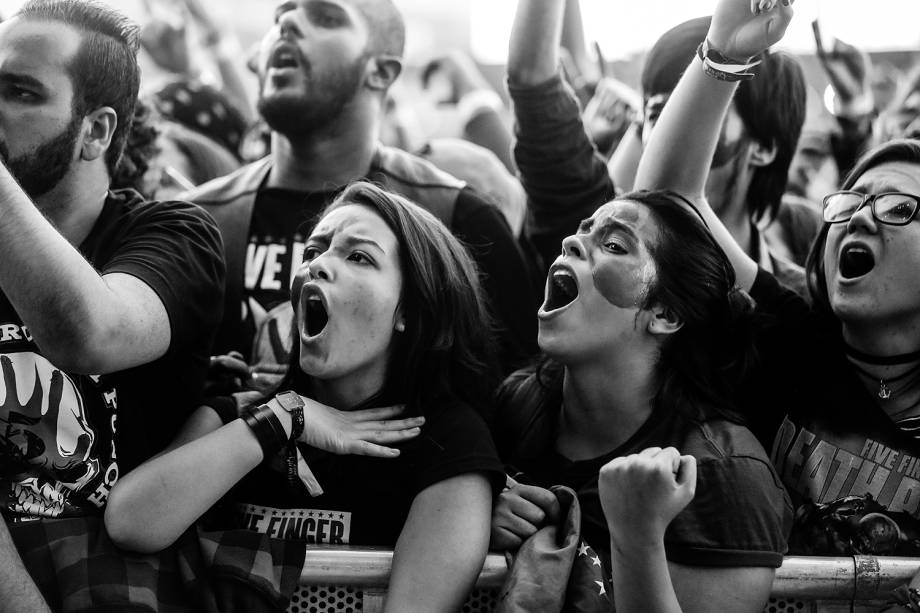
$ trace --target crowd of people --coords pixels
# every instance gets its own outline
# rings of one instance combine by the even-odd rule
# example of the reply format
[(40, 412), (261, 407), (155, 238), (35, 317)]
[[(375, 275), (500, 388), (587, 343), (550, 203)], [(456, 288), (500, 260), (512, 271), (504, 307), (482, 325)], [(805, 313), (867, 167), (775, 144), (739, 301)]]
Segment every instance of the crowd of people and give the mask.
[[(30, 0), (0, 25), (0, 511), (0, 611), (73, 610), (62, 589), (94, 595), (100, 610), (127, 610), (165, 585), (165, 562), (136, 563), (183, 546), (189, 534), (261, 534), (234, 547), (280, 565), (285, 544), (305, 545), (385, 547), (394, 551), (385, 611), (457, 611), (474, 585), (488, 551), (507, 552), (512, 561), (501, 610), (546, 611), (568, 576), (543, 549), (558, 531), (596, 562), (601, 596), (588, 610), (761, 612), (786, 554), (920, 556), (920, 228), (920, 140), (914, 139), (913, 79), (882, 109), (872, 97), (871, 61), (842, 41), (817, 55), (836, 95), (836, 128), (817, 151), (805, 128), (807, 83), (798, 58), (774, 49), (793, 17), (792, 0), (719, 0), (713, 14), (679, 24), (648, 46), (638, 92), (606, 75), (588, 79), (575, 0), (518, 0), (506, 65), (511, 114), (469, 57), (455, 51), (421, 70), (421, 87), (446, 81), (463, 129), (419, 146), (405, 122), (412, 111), (390, 94), (404, 67), (405, 23), (393, 0), (288, 0), (275, 7), (274, 22), (249, 61), (259, 95), (252, 106), (219, 27), (200, 0), (183, 0), (186, 21), (154, 18), (142, 28), (98, 0)], [(191, 22), (222, 81), (205, 84), (193, 70)], [(139, 52), (172, 76), (160, 84), (141, 80)], [(82, 532), (90, 551), (108, 556), (98, 569), (63, 536)], [(892, 610), (920, 611), (920, 591), (906, 587)], [(815, 203), (811, 196), (828, 166), (838, 184)]]

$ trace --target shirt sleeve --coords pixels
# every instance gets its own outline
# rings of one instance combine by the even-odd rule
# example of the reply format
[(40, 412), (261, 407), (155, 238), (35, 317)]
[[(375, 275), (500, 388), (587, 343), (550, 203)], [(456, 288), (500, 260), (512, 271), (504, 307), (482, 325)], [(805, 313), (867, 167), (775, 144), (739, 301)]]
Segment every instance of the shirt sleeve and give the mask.
[(449, 403), (440, 409), (427, 413), (426, 422), (419, 437), (403, 447), (411, 472), (415, 477), (413, 485), (415, 495), (429, 486), (452, 477), (468, 473), (484, 473), (492, 486), (493, 497), (498, 495), (504, 485), (505, 476), (493, 442), (484, 420), (469, 406), (458, 403)]
[(515, 130), (514, 156), (528, 200), (528, 208), (525, 230), (542, 258), (544, 267), (548, 266), (559, 252), (562, 239), (575, 232), (581, 220), (591, 215), (597, 207), (615, 197), (615, 189), (604, 159), (597, 151), (584, 129), (579, 104), (574, 93), (559, 74), (542, 84), (526, 87), (509, 82), (508, 87), (513, 103)]
[(161, 300), (169, 316), (171, 335), (170, 350), (198, 344), (204, 335), (210, 340), (222, 316), (225, 270), (221, 238), (215, 223), (208, 213), (193, 204), (178, 202), (149, 202), (138, 208), (133, 216), (124, 220), (125, 226), (120, 247), (103, 269), (101, 274), (124, 273), (137, 277), (151, 287)]
[(732, 456), (726, 458), (702, 460), (698, 464), (696, 495), (689, 505), (673, 520), (665, 535), (666, 554), (669, 560), (682, 564), (697, 566), (739, 567), (779, 567), (787, 550), (786, 537), (791, 527), (792, 515), (791, 503), (777, 476), (765, 459), (751, 456)]

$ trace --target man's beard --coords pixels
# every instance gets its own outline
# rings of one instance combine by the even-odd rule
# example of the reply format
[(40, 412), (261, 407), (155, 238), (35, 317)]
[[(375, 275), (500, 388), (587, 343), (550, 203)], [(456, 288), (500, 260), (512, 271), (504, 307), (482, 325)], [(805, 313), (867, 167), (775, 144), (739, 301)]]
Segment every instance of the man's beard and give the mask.
[(74, 161), (75, 144), (79, 136), (83, 119), (75, 112), (70, 122), (60, 134), (41, 144), (33, 151), (14, 158), (10, 158), (6, 142), (0, 142), (0, 155), (9, 171), (29, 197), (34, 199), (45, 194), (55, 187), (67, 173)]
[(298, 95), (283, 93), (266, 98), (261, 93), (256, 108), (271, 129), (289, 138), (295, 139), (333, 128), (337, 120), (356, 95), (362, 83), (367, 58), (363, 55), (353, 65), (319, 82), (307, 83), (314, 95), (309, 92)]

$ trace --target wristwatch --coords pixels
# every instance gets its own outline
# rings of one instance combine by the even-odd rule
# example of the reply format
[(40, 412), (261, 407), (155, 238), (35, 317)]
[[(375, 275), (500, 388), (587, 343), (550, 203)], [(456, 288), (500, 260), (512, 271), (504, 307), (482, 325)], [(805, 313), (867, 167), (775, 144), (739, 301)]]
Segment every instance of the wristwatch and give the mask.
[(289, 440), (293, 442), (297, 440), (303, 432), (304, 426), (304, 420), (303, 407), (306, 405), (300, 395), (292, 391), (286, 391), (276, 394), (275, 398), (283, 409), (291, 415), (292, 421), (292, 428)]

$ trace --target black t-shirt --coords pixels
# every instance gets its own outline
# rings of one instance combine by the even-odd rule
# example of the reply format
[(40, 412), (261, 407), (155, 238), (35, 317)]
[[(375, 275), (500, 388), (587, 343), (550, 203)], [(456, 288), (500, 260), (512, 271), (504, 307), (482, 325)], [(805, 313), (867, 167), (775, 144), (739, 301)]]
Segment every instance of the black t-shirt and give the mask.
[[(751, 291), (760, 311), (771, 317), (757, 342), (762, 366), (745, 385), (739, 404), (749, 415), (753, 430), (770, 451), (772, 460), (797, 509), (797, 520), (790, 542), (792, 553), (812, 554), (817, 553), (902, 553), (920, 532), (920, 442), (899, 429), (870, 394), (847, 359), (839, 325), (834, 317), (811, 311), (804, 301), (761, 270)], [(858, 530), (850, 534), (817, 504), (832, 503), (851, 496), (860, 497), (861, 501), (848, 500), (851, 523), (855, 526), (861, 512), (881, 510), (900, 526), (904, 542), (889, 540), (886, 531)], [(920, 546), (911, 545), (911, 555), (920, 555)], [(854, 504), (864, 510), (855, 513)]]
[[(305, 243), (325, 206), (342, 190), (309, 193), (286, 189), (263, 187), (257, 192), (249, 233), (244, 272), (243, 343), (245, 357), (253, 364), (284, 364), (289, 350), (292, 310), (290, 306), (290, 283), (302, 263)], [(536, 331), (530, 279), (518, 247), (499, 211), (467, 187), (459, 191), (449, 227), (454, 235), (465, 242), (482, 273), (484, 289), (502, 332), (499, 337), (503, 364), (517, 363), (533, 354)]]
[[(353, 455), (337, 455), (304, 446), (300, 449), (323, 490), (323, 495), (312, 498), (299, 482), (294, 486), (289, 485), (285, 466), (277, 456), (263, 463), (241, 480), (215, 508), (208, 521), (218, 528), (249, 528), (275, 537), (303, 539), (310, 543), (394, 547), (405, 522), (415, 496), (427, 487), (445, 479), (467, 473), (484, 473), (492, 485), (493, 493), (500, 491), (504, 477), (491, 437), (481, 417), (465, 404), (453, 400), (426, 412), (426, 421), (418, 438), (396, 446), (402, 451), (397, 458), (376, 458)], [(214, 399), (208, 402), (226, 424), (236, 418), (235, 402), (224, 399)]]
[(609, 534), (598, 494), (598, 475), (601, 467), (615, 458), (639, 452), (649, 447), (673, 447), (696, 458), (698, 478), (694, 500), (668, 525), (664, 541), (667, 558), (678, 563), (700, 566), (780, 566), (786, 547), (785, 537), (792, 519), (790, 503), (764, 450), (747, 428), (723, 419), (694, 419), (674, 410), (657, 409), (630, 439), (601, 457), (574, 462), (555, 451), (556, 422), (561, 408), (561, 376), (551, 374), (540, 383), (533, 367), (514, 374), (506, 380), (499, 394), (496, 438), (502, 458), (529, 483), (547, 488), (554, 485), (565, 485), (576, 491), (582, 510), (582, 536), (602, 557), (609, 570)]
[(145, 365), (100, 376), (73, 375), (60, 371), (46, 359), (6, 297), (0, 293), (0, 398), (0, 421), (4, 430), (0, 451), (4, 477), (0, 487), (3, 514), (9, 518), (55, 517), (99, 512), (120, 472), (126, 472), (167, 445), (198, 401), (208, 365), (208, 350), (221, 315), (224, 268), (219, 234), (212, 218), (196, 206), (179, 202), (146, 202), (133, 190), (111, 192), (95, 225), (79, 250), (101, 274), (126, 273), (141, 279), (159, 295), (170, 319), (171, 341), (165, 356)]

